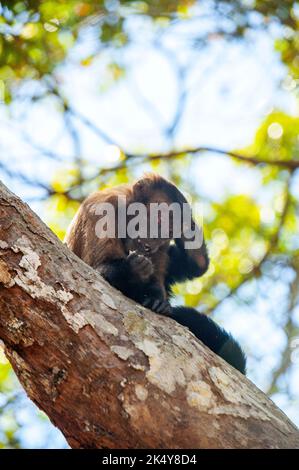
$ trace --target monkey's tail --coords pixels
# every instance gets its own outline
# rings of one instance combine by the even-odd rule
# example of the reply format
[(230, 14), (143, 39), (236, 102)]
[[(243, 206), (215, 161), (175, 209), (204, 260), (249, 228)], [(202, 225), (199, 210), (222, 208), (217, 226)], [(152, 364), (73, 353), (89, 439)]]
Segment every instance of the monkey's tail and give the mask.
[(246, 373), (246, 357), (244, 352), (237, 341), (225, 330), (214, 322), (213, 320), (206, 315), (199, 313), (195, 309), (187, 307), (173, 307), (171, 317), (179, 323), (189, 328), (191, 332), (215, 353), (221, 357), (227, 362), (245, 375)]

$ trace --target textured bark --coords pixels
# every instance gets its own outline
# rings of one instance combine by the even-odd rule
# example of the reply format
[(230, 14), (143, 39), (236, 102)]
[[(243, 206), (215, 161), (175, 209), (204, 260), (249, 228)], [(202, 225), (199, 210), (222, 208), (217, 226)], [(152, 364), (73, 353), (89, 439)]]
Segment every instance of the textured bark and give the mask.
[(102, 448), (274, 448), (299, 447), (299, 433), (295, 426), (271, 401), (248, 380), (203, 346), (187, 329), (132, 302), (106, 283), (98, 274), (69, 251), (26, 205), (0, 184), (0, 337), (15, 371), (30, 398), (48, 415), (53, 423), (61, 430), (72, 447)]

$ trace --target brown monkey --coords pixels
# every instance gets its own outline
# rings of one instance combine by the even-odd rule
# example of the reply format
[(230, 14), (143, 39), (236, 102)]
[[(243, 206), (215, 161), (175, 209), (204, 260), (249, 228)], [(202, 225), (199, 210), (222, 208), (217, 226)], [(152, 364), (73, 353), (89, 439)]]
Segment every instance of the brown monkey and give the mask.
[[(152, 203), (164, 203), (168, 206), (174, 202), (182, 206), (188, 202), (176, 186), (160, 176), (155, 174), (150, 174), (145, 176), (132, 185), (124, 185), (97, 192), (89, 196), (82, 204), (68, 232), (65, 241), (70, 249), (89, 265), (96, 269), (114, 286), (120, 290), (127, 296), (159, 313), (170, 314), (171, 310), (168, 300), (171, 288), (175, 282), (193, 278), (201, 275), (208, 269), (208, 258), (205, 243), (199, 248), (192, 250), (184, 250), (184, 234), (175, 240), (175, 244), (171, 244), (173, 225), (170, 219), (170, 232), (168, 236), (162, 236), (160, 230), (157, 238), (152, 238), (147, 230), (147, 236), (134, 238), (125, 233), (122, 237), (108, 238), (99, 238), (95, 228), (99, 218), (97, 210), (98, 204), (111, 203), (115, 209), (115, 215), (111, 221), (117, 230), (118, 212), (118, 197), (126, 197), (126, 209), (131, 203), (136, 202), (144, 204), (147, 210), (147, 218), (145, 222), (149, 230), (149, 210)], [(161, 220), (156, 220), (159, 228)]]

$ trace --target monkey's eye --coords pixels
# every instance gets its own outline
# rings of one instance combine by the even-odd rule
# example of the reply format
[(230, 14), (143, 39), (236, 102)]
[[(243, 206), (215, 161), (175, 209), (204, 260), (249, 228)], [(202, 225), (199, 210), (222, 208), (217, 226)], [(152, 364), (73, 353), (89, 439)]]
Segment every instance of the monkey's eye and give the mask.
[(150, 247), (147, 243), (144, 247), (144, 248), (146, 252), (150, 252)]

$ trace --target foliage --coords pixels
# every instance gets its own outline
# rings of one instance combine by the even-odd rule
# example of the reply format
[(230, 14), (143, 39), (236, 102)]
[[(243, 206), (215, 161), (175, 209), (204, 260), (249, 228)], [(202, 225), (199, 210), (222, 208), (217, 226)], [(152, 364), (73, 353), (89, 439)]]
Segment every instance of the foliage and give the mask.
[[(111, 44), (115, 47), (122, 47), (130, 41), (130, 31), (127, 24), (130, 18), (138, 15), (147, 16), (158, 24), (167, 27), (172, 20), (190, 17), (196, 4), (195, 0), (184, 0), (142, 1), (130, 0), (112, 1), (77, 0), (61, 1), (10, 0), (0, 2), (0, 78), (5, 86), (5, 97), (8, 102), (11, 98), (11, 86), (23, 79), (39, 79), (52, 73), (56, 66), (62, 62), (72, 47), (78, 43), (86, 30), (91, 29), (101, 45)], [(250, 29), (265, 28), (274, 23), (281, 24), (285, 29), (283, 36), (277, 42), (277, 48), (295, 76), (298, 75), (298, 12), (295, 1), (289, 0), (282, 3), (277, 0), (270, 2), (266, 0), (249, 2), (240, 0), (232, 1), (219, 1), (213, 0), (202, 7), (210, 17), (215, 17), (217, 25), (212, 34), (235, 38), (244, 36)], [(82, 57), (80, 62), (85, 65), (90, 64), (97, 50)], [(204, 37), (194, 37), (194, 43), (209, 40), (210, 32)]]

